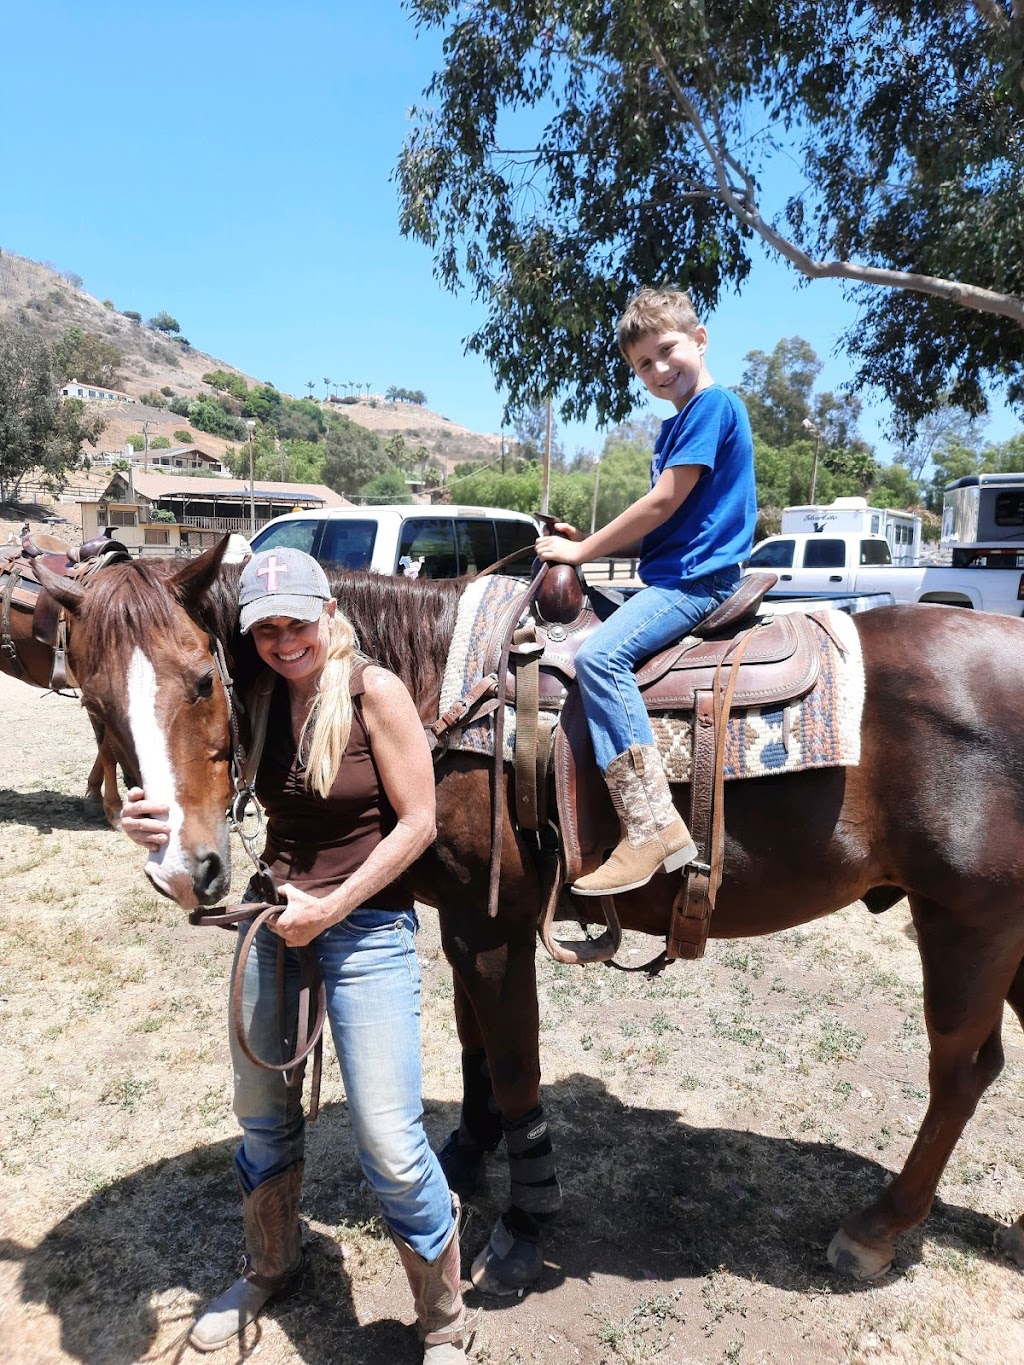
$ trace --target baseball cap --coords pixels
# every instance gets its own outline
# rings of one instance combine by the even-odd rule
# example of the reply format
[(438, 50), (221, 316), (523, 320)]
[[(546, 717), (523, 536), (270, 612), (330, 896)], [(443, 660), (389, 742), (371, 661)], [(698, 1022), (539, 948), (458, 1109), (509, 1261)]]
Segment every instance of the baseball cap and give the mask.
[(325, 603), (332, 595), (326, 576), (318, 562), (303, 551), (288, 546), (256, 553), (244, 566), (239, 583), (240, 629), (244, 635), (259, 621), (274, 617), (283, 617), (304, 621), (313, 621), (319, 617)]

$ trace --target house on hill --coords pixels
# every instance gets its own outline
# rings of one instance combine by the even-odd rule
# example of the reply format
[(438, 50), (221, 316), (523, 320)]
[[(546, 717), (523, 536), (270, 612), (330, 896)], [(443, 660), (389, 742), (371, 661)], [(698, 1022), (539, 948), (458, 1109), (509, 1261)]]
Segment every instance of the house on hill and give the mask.
[(116, 402), (128, 404), (137, 404), (138, 400), (123, 392), (105, 388), (95, 384), (82, 383), (76, 379), (72, 379), (60, 389), (60, 395), (65, 398), (73, 398), (85, 401), (97, 401)]
[(227, 532), (239, 532), (249, 537), (271, 519), (288, 512), (328, 506), (352, 506), (350, 502), (324, 485), (249, 483), (243, 480), (133, 471), (116, 471), (95, 501), (80, 501), (83, 541), (88, 541), (107, 528), (125, 545), (141, 553), (164, 554), (182, 549), (194, 554), (214, 544)]

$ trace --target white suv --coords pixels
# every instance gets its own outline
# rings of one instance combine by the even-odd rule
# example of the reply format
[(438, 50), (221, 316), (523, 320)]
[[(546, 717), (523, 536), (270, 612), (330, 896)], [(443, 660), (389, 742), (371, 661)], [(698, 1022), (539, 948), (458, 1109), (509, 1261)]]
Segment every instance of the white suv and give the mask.
[[(429, 578), (452, 578), (477, 572), (514, 551), (531, 545), (541, 531), (533, 518), (523, 513), (499, 509), (448, 505), (388, 505), (321, 509), (288, 514), (270, 521), (252, 540), (253, 551), (287, 546), (304, 550), (326, 565)], [(527, 553), (506, 568), (507, 573), (528, 577), (532, 559)]]

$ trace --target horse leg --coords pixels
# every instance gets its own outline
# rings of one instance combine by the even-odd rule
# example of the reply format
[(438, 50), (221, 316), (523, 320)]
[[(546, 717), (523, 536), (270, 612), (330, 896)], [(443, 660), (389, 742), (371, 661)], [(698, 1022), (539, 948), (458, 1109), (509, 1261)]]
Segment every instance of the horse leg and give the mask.
[(453, 973), (455, 1014), (462, 1051), (463, 1097), (459, 1125), (451, 1133), (437, 1154), (451, 1189), (464, 1200), (469, 1200), (479, 1187), (485, 1156), (496, 1149), (502, 1138), (502, 1122), (494, 1095), (482, 1032), (469, 998), (458, 975)]
[(845, 1220), (828, 1248), (829, 1261), (836, 1270), (862, 1280), (883, 1275), (892, 1263), (895, 1237), (920, 1223), (927, 1216), (947, 1160), (982, 1094), (1003, 1068), (1003, 1052), (1000, 1035), (1003, 1003), (1020, 961), (1020, 942), (1010, 945), (984, 937), (978, 929), (950, 923), (949, 912), (936, 903), (911, 896), (911, 907), (921, 954), (924, 976), (924, 1006), (930, 1046), (929, 1073), (930, 1101), (919, 1133), (903, 1168), (875, 1203)]
[(116, 760), (105, 736), (103, 725), (90, 716), (97, 746), (97, 754), (88, 777), (85, 801), (88, 806), (102, 810), (108, 824), (116, 831), (120, 828), (121, 797), (118, 789)]
[[(1020, 1268), (1024, 1270), (1024, 1214), (1012, 1226), (1001, 1231), (997, 1239), (1000, 1250)], [(1006, 999), (1024, 1027), (1024, 962), (1022, 962), (1015, 975)]]
[[(518, 1293), (537, 1278), (543, 1269), (542, 1230), (562, 1205), (548, 1127), (540, 1105), (539, 1028), (535, 966), (535, 925), (532, 918), (487, 920), (475, 910), (459, 916), (442, 915), (442, 939), (457, 980), (457, 1000), (461, 997), (460, 1030), (464, 1047), (471, 1058), (479, 1058), (479, 1042), (483, 1043), (494, 1100), (500, 1114), (510, 1165), (510, 1205), (496, 1222), (487, 1246), (473, 1264), (473, 1282), (485, 1292), (506, 1295)], [(478, 1078), (471, 1076), (473, 1092), (463, 1109), (475, 1142), (483, 1146), (494, 1138), (497, 1129), (484, 1118)]]

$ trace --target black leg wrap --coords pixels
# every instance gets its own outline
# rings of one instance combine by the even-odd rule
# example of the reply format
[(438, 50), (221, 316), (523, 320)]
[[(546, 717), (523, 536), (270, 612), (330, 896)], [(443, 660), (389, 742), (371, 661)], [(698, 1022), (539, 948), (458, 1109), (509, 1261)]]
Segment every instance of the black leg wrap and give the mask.
[[(561, 1209), (561, 1194), (547, 1122), (544, 1118), (542, 1108), (538, 1107), (515, 1124), (503, 1124), (509, 1160), (511, 1188), (511, 1208), (508, 1216), (528, 1215), (530, 1222), (539, 1225), (549, 1220)], [(531, 1236), (524, 1225), (520, 1235)], [(537, 1235), (538, 1228), (531, 1235)]]

